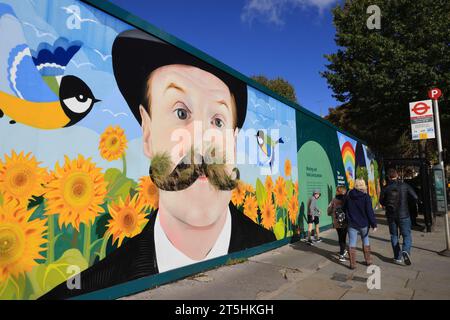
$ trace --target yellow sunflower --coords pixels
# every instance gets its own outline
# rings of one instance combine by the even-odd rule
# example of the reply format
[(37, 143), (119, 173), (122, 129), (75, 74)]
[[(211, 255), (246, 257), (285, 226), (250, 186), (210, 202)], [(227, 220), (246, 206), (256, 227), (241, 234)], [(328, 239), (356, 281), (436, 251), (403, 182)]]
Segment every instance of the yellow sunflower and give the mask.
[(286, 189), (285, 182), (284, 178), (281, 176), (279, 176), (276, 181), (275, 188), (274, 187), (275, 201), (277, 205), (277, 206), (282, 207), (284, 206), (287, 199), (287, 193)]
[(266, 229), (269, 229), (274, 226), (276, 218), (275, 215), (275, 208), (273, 203), (271, 199), (267, 198), (265, 202), (264, 202), (261, 210), (262, 224)]
[(241, 181), (239, 181), (235, 189), (233, 189), (231, 199), (233, 204), (237, 206), (241, 205), (244, 200), (245, 196), (246, 188), (245, 184)]
[(292, 172), (290, 171), (292, 171), (292, 167), (291, 162), (288, 158), (287, 160), (286, 158), (284, 166), (285, 175), (288, 177), (290, 177)]
[(299, 192), (298, 187), (298, 180), (297, 180), (294, 185), (295, 194), (298, 195)]
[(44, 237), (47, 230), (46, 223), (46, 219), (36, 219), (29, 221), (34, 210), (28, 210), (16, 200), (10, 199), (4, 202), (0, 207), (0, 283), (4, 281), (10, 276), (16, 278), (25, 273), (32, 270), (33, 266), (37, 265), (36, 260), (45, 258), (40, 253), (46, 249), (41, 247), (48, 242)]
[(297, 223), (296, 222), (299, 206), (298, 199), (296, 195), (292, 196), (288, 203), (288, 211), (289, 217), (292, 223), (293, 224)]
[(29, 153), (25, 155), (23, 151), (18, 154), (13, 149), (11, 156), (5, 155), (5, 162), (0, 161), (0, 193), (2, 193), (5, 199), (17, 199), (22, 205), (27, 206), (28, 202), (32, 195), (39, 196), (46, 192), (42, 185), (45, 182), (45, 178), (47, 174), (45, 169), (39, 166), (41, 162), (37, 162), (36, 158)]
[(100, 169), (92, 162), (90, 158), (86, 159), (80, 154), (77, 159), (71, 160), (66, 156), (64, 165), (62, 168), (57, 161), (53, 177), (47, 185), (47, 191), (45, 197), (47, 201), (47, 215), (55, 214), (59, 214), (59, 226), (71, 224), (78, 231), (81, 223), (89, 224), (93, 223), (98, 214), (104, 212), (104, 209), (100, 206), (104, 201), (106, 193), (106, 183)]
[(121, 158), (125, 151), (127, 147), (127, 141), (124, 130), (118, 126), (114, 127), (110, 126), (105, 130), (100, 137), (99, 149), (101, 157), (109, 161), (117, 160), (117, 159)]
[(118, 203), (113, 203), (112, 205), (108, 205), (109, 212), (112, 218), (113, 219), (108, 220), (107, 228), (108, 228), (107, 232), (113, 236), (112, 240), (114, 244), (118, 239), (118, 246), (120, 247), (125, 237), (131, 238), (140, 233), (148, 220), (146, 217), (145, 208), (145, 204), (141, 201), (138, 200), (138, 194), (135, 194), (133, 198), (128, 195), (124, 202), (121, 197)]
[(271, 177), (272, 176), (266, 176), (265, 183), (265, 188), (268, 196), (271, 197), (271, 194), (273, 190), (273, 185), (274, 187), (273, 181)]
[(144, 176), (139, 179), (139, 184), (137, 188), (137, 189), (139, 193), (139, 198), (146, 206), (152, 208), (152, 209), (156, 209), (158, 208), (159, 198), (159, 193), (158, 189), (149, 176)]
[(258, 206), (256, 198), (252, 195), (248, 195), (245, 199), (244, 204), (244, 214), (254, 221), (257, 222), (257, 214)]
[(246, 184), (246, 192), (250, 193), (251, 194), (255, 192), (255, 191), (252, 185), (250, 184)]

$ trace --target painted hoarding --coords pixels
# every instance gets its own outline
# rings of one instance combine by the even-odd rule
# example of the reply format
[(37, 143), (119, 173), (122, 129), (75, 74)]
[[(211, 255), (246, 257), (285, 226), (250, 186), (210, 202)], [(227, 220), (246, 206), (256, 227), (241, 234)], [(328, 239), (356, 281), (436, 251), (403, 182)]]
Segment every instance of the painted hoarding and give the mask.
[[(355, 160), (349, 159), (353, 172), (346, 177), (347, 162), (341, 162), (342, 146), (335, 128), (299, 109), (247, 84), (250, 80), (234, 76), (217, 63), (209, 63), (210, 58), (192, 54), (182, 48), (141, 30), (85, 3), (75, 0), (41, 1), (0, 0), (0, 60), (0, 137), (0, 299), (70, 298), (100, 292), (97, 298), (121, 296), (108, 290), (120, 287), (121, 295), (175, 279), (176, 270), (196, 271), (195, 266), (211, 266), (210, 262), (262, 248), (285, 244), (286, 240), (304, 230), (304, 209), (313, 189), (319, 188), (324, 195), (318, 203), (324, 211), (338, 184), (349, 184), (347, 178), (355, 175)], [(327, 227), (332, 219), (325, 216), (320, 224)]]

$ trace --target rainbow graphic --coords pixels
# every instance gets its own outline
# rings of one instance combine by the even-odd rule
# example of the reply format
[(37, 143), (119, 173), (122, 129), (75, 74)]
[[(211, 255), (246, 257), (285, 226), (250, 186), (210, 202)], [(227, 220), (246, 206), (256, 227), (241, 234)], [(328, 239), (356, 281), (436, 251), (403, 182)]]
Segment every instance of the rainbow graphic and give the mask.
[(347, 141), (342, 145), (341, 149), (341, 153), (346, 173), (347, 180), (350, 188), (353, 188), (355, 177), (355, 151), (351, 143), (352, 142)]

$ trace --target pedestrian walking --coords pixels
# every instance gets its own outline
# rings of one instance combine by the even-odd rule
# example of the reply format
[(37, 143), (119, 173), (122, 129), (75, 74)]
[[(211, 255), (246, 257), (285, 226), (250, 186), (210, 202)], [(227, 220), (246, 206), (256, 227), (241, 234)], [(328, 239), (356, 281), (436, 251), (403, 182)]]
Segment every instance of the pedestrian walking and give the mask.
[(366, 264), (367, 265), (372, 265), (371, 251), (369, 239), (369, 230), (371, 227), (375, 233), (377, 229), (377, 223), (372, 206), (372, 202), (370, 197), (367, 193), (367, 187), (365, 181), (362, 179), (356, 179), (354, 188), (349, 192), (344, 205), (344, 210), (347, 214), (348, 224), (349, 250), (350, 269), (356, 269), (356, 253), (357, 237), (359, 233), (362, 240), (362, 247)]
[[(388, 185), (382, 190), (380, 197), (380, 202), (385, 208), (386, 216), (388, 221), (391, 240), (394, 256), (394, 262), (398, 264), (403, 264), (412, 265), (411, 255), (412, 238), (411, 231), (411, 220), (408, 205), (408, 196), (416, 202), (418, 201), (418, 197), (412, 187), (398, 179), (398, 172), (394, 169), (389, 169), (388, 174), (390, 181)], [(400, 246), (400, 234), (403, 239), (403, 247)]]
[(336, 194), (329, 204), (327, 210), (327, 214), (332, 217), (333, 225), (337, 232), (338, 236), (338, 240), (340, 249), (339, 254), (339, 261), (346, 262), (346, 256), (349, 252), (346, 250), (347, 228), (348, 224), (346, 214), (343, 208), (347, 191), (346, 186), (337, 186), (336, 190)]
[[(318, 200), (321, 195), (320, 190), (316, 189), (313, 193), (312, 197), (309, 199), (308, 204), (307, 220), (308, 226), (308, 243), (311, 245), (322, 241), (320, 237), (320, 218), (321, 212), (318, 206)], [(315, 226), (315, 237), (314, 242), (311, 236), (312, 234), (313, 222)]]

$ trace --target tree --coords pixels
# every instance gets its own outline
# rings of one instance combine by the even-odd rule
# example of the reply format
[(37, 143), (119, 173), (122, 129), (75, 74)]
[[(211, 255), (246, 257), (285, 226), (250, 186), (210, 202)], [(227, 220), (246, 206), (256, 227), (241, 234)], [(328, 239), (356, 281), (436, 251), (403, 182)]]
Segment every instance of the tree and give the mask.
[(273, 79), (269, 79), (262, 75), (258, 75), (250, 77), (255, 81), (267, 87), (273, 91), (293, 102), (298, 103), (294, 87), (286, 80), (280, 77)]
[[(342, 7), (338, 5), (333, 11), (336, 30), (335, 42), (339, 47), (336, 53), (325, 55), (329, 63), (326, 71), (321, 73), (326, 79), (336, 98), (342, 105), (330, 111), (327, 119), (338, 126), (367, 141), (373, 150), (379, 155), (398, 156), (417, 155), (417, 145), (411, 143), (409, 111), (408, 102), (428, 99), (427, 92), (429, 88), (436, 86), (442, 90), (444, 96), (439, 102), (441, 116), (442, 140), (446, 149), (450, 147), (450, 1), (446, 0), (355, 0), (351, 1), (347, 0)], [(367, 6), (377, 4), (381, 10), (381, 29), (368, 30), (366, 22), (370, 15), (366, 13)], [(427, 142), (429, 151), (434, 147), (435, 142), (431, 140)]]

